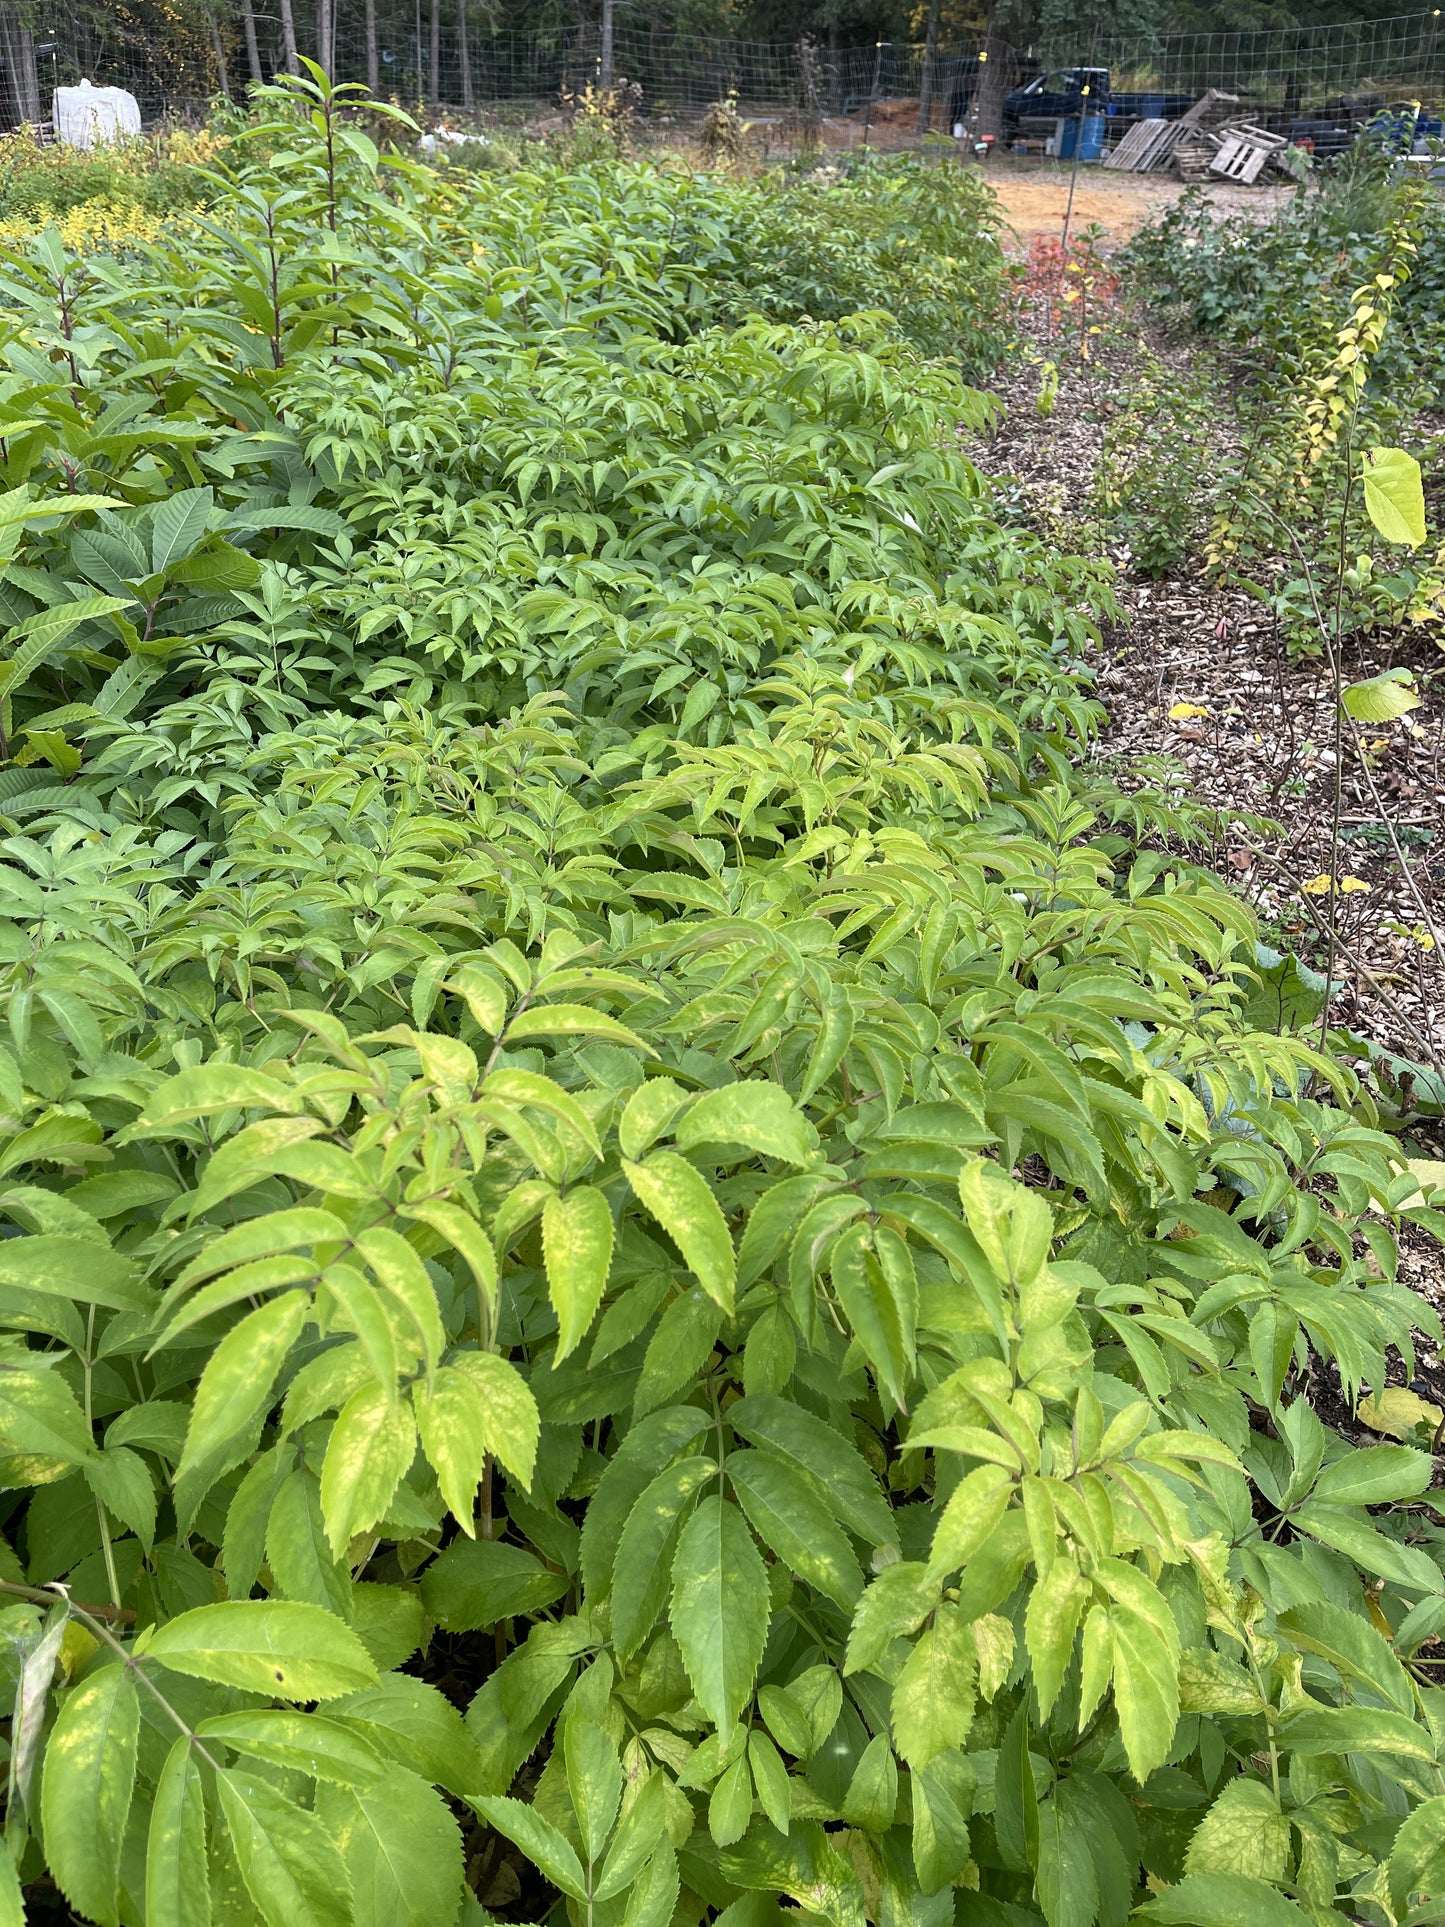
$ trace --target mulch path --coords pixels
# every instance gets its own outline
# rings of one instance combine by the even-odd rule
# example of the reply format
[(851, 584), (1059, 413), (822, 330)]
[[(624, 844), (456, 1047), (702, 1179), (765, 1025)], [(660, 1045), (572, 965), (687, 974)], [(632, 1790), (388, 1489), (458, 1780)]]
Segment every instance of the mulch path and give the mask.
[[(1335, 756), (1334, 701), (1324, 661), (1290, 662), (1271, 612), (1247, 593), (1223, 587), (1195, 562), (1153, 581), (1136, 568), (1130, 551), (1100, 521), (1093, 494), (1099, 446), (1111, 413), (1125, 406), (1143, 325), (1134, 317), (1094, 344), (1089, 365), (1045, 339), (1045, 315), (1036, 309), (1023, 314), (1033, 346), (992, 384), (1006, 408), (1003, 420), (969, 452), (995, 483), (1005, 512), (1021, 516), (1073, 551), (1106, 555), (1115, 565), (1122, 617), (1088, 658), (1109, 719), (1093, 753), (1125, 789), (1149, 785), (1217, 808), (1225, 818), (1211, 848), (1189, 854), (1227, 877), (1258, 912), (1263, 940), (1323, 970), (1328, 957), (1330, 843)], [(1432, 944), (1431, 927), (1445, 945), (1445, 667), (1438, 633), (1418, 627), (1401, 634), (1363, 637), (1348, 646), (1342, 669), (1351, 682), (1399, 665), (1413, 669), (1423, 704), (1399, 722), (1345, 731), (1332, 1021), (1408, 1061), (1445, 1064), (1445, 955)], [(1445, 1310), (1445, 1261), (1432, 1239), (1410, 1237), (1401, 1276)], [(1445, 1158), (1441, 1121), (1415, 1116), (1405, 1124), (1406, 1147), (1416, 1156)], [(1059, 394), (1052, 414), (1038, 413), (1039, 360), (1060, 360)], [(1162, 361), (1182, 367), (1188, 350), (1150, 336), (1147, 347)]]

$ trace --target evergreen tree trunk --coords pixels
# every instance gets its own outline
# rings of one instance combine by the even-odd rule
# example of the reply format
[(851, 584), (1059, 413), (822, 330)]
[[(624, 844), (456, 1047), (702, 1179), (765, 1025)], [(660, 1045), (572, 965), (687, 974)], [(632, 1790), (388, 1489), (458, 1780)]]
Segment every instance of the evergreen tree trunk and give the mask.
[(469, 57), (468, 0), (458, 0), (457, 11), (457, 45), (461, 86), (461, 106), (469, 112), (475, 106)]
[(921, 136), (929, 131), (932, 115), (934, 73), (939, 29), (940, 0), (930, 0), (927, 18), (922, 71), (920, 82), (920, 94), (917, 130)]
[(208, 10), (207, 16), (211, 35), (213, 52), (217, 70), (218, 89), (222, 96), (229, 100), (231, 96), (225, 50), (218, 20), (213, 10)]
[(254, 9), (251, 0), (241, 0), (241, 12), (250, 76), (253, 83), (260, 84), (264, 77), (257, 35)]
[(279, 8), (282, 28), (283, 63), (286, 73), (298, 76), (300, 72), (294, 15), (292, 0), (280, 0)]
[(17, 0), (4, 0), (0, 7), (0, 58), (3, 58), (10, 110), (15, 125), (39, 125), (42, 118), (39, 82), (35, 59), (33, 37), (23, 18)]
[(1003, 132), (1003, 103), (1012, 81), (1014, 50), (998, 31), (998, 0), (990, 0), (984, 39), (972, 108), (968, 121), (969, 133), (978, 139), (989, 134), (1000, 140)]
[(380, 86), (379, 56), (375, 0), (365, 0), (365, 53), (367, 86), (373, 97), (379, 96)]
[(334, 36), (332, 0), (316, 0), (316, 59), (319, 65), (329, 78), (332, 72)]

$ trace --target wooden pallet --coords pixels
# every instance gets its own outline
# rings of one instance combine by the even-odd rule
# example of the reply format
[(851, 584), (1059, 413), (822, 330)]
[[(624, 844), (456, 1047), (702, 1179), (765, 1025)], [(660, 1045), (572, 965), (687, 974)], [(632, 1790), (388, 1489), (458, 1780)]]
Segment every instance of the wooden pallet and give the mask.
[(1222, 144), (1221, 137), (1210, 130), (1196, 127), (1187, 131), (1176, 145), (1172, 158), (1176, 171), (1187, 184), (1197, 184), (1208, 179), (1211, 163), (1219, 151)]
[(1209, 165), (1210, 173), (1241, 184), (1253, 184), (1272, 157), (1273, 149), (1262, 145), (1245, 136), (1229, 133), (1224, 138), (1219, 150)]
[(1159, 119), (1146, 119), (1136, 123), (1103, 158), (1104, 166), (1116, 169), (1142, 172), (1162, 169), (1166, 167), (1181, 133), (1181, 122)]
[(1231, 109), (1238, 108), (1239, 102), (1238, 97), (1215, 88), (1209, 88), (1179, 119), (1180, 126), (1191, 129), (1227, 120)]

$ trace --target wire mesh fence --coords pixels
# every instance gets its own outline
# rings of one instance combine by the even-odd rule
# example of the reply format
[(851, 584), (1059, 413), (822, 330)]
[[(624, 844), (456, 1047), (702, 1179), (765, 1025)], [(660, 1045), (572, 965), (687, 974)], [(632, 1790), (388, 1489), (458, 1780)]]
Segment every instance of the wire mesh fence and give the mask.
[[(735, 95), (743, 115), (762, 121), (795, 113), (863, 117), (892, 103), (917, 134), (944, 127), (972, 98), (983, 46), (977, 40), (932, 48), (885, 42), (849, 47), (811, 43), (761, 43), (651, 31), (619, 21), (606, 38), (600, 25), (543, 33), (487, 32), (471, 0), (290, 0), (294, 37), (302, 52), (323, 58), (337, 79), (367, 82), (378, 95), (436, 114), (487, 111), (518, 119), (542, 117), (587, 86), (629, 81), (639, 87), (642, 116), (664, 125), (697, 117), (715, 101)], [(1083, 65), (1110, 69), (1114, 90), (1193, 96), (1212, 86), (1237, 96), (1258, 113), (1286, 114), (1353, 94), (1439, 103), (1445, 96), (1445, 40), (1438, 11), (1306, 28), (1107, 39), (1080, 33), (1023, 49), (992, 43), (994, 83), (1003, 90), (1036, 75)], [(0, 116), (11, 126), (49, 116), (52, 89), (84, 77), (134, 92), (147, 120), (199, 116), (215, 92), (242, 93), (247, 83), (285, 70), (284, 0), (229, 0), (223, 10), (170, 14), (164, 33), (149, 27), (120, 0), (93, 17), (60, 16), (48, 32), (23, 34), (14, 7), (0, 0)]]

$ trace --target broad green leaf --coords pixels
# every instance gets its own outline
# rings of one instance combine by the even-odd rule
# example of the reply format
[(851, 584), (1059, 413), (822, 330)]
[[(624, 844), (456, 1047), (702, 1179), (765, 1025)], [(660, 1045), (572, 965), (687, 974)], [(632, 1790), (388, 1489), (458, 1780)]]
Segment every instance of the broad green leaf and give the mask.
[(1312, 1500), (1333, 1505), (1359, 1505), (1378, 1504), (1416, 1496), (1429, 1488), (1433, 1469), (1430, 1455), (1404, 1445), (1357, 1446), (1322, 1470), (1313, 1485)]
[(1161, 1923), (1161, 1927), (1240, 1927), (1243, 1922), (1251, 1927), (1307, 1927), (1308, 1916), (1273, 1887), (1242, 1874), (1223, 1872), (1188, 1877), (1149, 1899), (1137, 1912), (1138, 1920)]
[(571, 1188), (565, 1195), (548, 1197), (543, 1212), (543, 1247), (550, 1299), (558, 1317), (559, 1333), (554, 1363), (561, 1363), (576, 1347), (589, 1330), (604, 1293), (612, 1260), (614, 1233), (612, 1215), (603, 1192), (586, 1185)]
[(647, 1485), (633, 1504), (617, 1543), (612, 1585), (612, 1636), (616, 1652), (623, 1663), (639, 1649), (666, 1603), (682, 1522), (701, 1487), (718, 1474), (715, 1460), (693, 1455), (666, 1469)]
[(96, 1455), (93, 1438), (78, 1401), (53, 1364), (14, 1365), (0, 1374), (0, 1451), (24, 1456), (37, 1455), (69, 1465), (84, 1465)]
[(1306, 1757), (1321, 1754), (1376, 1753), (1433, 1761), (1437, 1752), (1427, 1728), (1403, 1714), (1387, 1709), (1363, 1706), (1319, 1707), (1295, 1713), (1277, 1729), (1281, 1749)]
[(720, 1732), (728, 1736), (750, 1698), (767, 1637), (770, 1612), (766, 1570), (739, 1511), (724, 1498), (708, 1496), (684, 1526), (674, 1559), (670, 1619), (696, 1698)]
[(873, 1668), (896, 1638), (913, 1633), (940, 1602), (941, 1587), (929, 1578), (926, 1566), (918, 1561), (897, 1561), (885, 1567), (858, 1600), (847, 1644), (844, 1672), (849, 1674)]
[(706, 1145), (741, 1146), (753, 1152), (796, 1165), (808, 1163), (817, 1143), (816, 1133), (785, 1090), (775, 1083), (753, 1080), (718, 1087), (703, 1093), (691, 1104), (674, 1127), (674, 1137), (680, 1151), (689, 1152)]
[(623, 1788), (623, 1774), (615, 1743), (599, 1726), (580, 1716), (569, 1719), (563, 1735), (563, 1749), (567, 1787), (581, 1837), (584, 1854), (589, 1863), (600, 1861), (618, 1814)]
[(196, 1389), (184, 1451), (175, 1477), (179, 1486), (192, 1474), (203, 1474), (206, 1467), (257, 1424), (270, 1404), (276, 1378), (307, 1317), (311, 1305), (305, 1293), (291, 1290), (255, 1309), (230, 1330), (212, 1352)]
[(1373, 525), (1385, 540), (1418, 548), (1426, 539), (1425, 509), (1420, 466), (1406, 451), (1396, 448), (1376, 448), (1365, 452), (1362, 463), (1366, 510)]
[(666, 1783), (661, 1773), (654, 1773), (645, 1783), (620, 1820), (595, 1883), (594, 1899), (604, 1901), (630, 1887), (663, 1838), (669, 1811)]
[(328, 1783), (363, 1788), (374, 1783), (386, 1769), (386, 1760), (378, 1748), (359, 1730), (316, 1712), (303, 1713), (290, 1709), (265, 1708), (217, 1716), (201, 1722), (196, 1731), (202, 1739), (218, 1741), (235, 1750)]
[(1346, 1679), (1363, 1681), (1380, 1692), (1400, 1712), (1408, 1714), (1414, 1709), (1414, 1694), (1408, 1675), (1387, 1641), (1362, 1613), (1350, 1612), (1326, 1601), (1311, 1601), (1280, 1613), (1279, 1624), (1294, 1647), (1317, 1654), (1328, 1661)]
[(1393, 1907), (1398, 1915), (1405, 1916), (1413, 1894), (1436, 1899), (1445, 1889), (1445, 1794), (1427, 1800), (1406, 1816), (1394, 1837), (1388, 1861), (1389, 1890)]
[(422, 1598), (428, 1612), (446, 1632), (462, 1632), (484, 1629), (514, 1615), (538, 1612), (563, 1596), (569, 1584), (564, 1574), (548, 1571), (534, 1555), (518, 1546), (484, 1539), (455, 1540), (426, 1568), (421, 1581)]
[(1277, 1886), (1285, 1875), (1290, 1839), (1290, 1826), (1273, 1791), (1259, 1780), (1240, 1777), (1227, 1781), (1191, 1837), (1184, 1864), (1189, 1875), (1238, 1874)]
[(358, 1691), (376, 1681), (376, 1669), (353, 1632), (344, 1623), (318, 1606), (305, 1602), (260, 1600), (223, 1602), (190, 1610), (148, 1634), (142, 1651), (169, 1670), (271, 1697), (296, 1701), (328, 1700)]
[(671, 1237), (705, 1292), (726, 1312), (732, 1312), (736, 1266), (731, 1239), (721, 1210), (705, 1179), (687, 1160), (672, 1152), (652, 1152), (642, 1164), (624, 1160), (623, 1169), (637, 1198)]
[(582, 1528), (579, 1561), (584, 1589), (590, 1603), (603, 1598), (610, 1588), (617, 1554), (619, 1537), (636, 1502), (662, 1467), (711, 1424), (707, 1415), (694, 1406), (675, 1406), (650, 1413), (633, 1424), (611, 1457), (588, 1504)]
[(664, 1836), (631, 1889), (623, 1917), (623, 1927), (667, 1927), (674, 1916), (680, 1890), (680, 1881), (675, 1854), (670, 1840)]
[(267, 1927), (350, 1927), (355, 1917), (348, 1869), (322, 1820), (284, 1795), (274, 1783), (235, 1768), (216, 1774), (216, 1786), (225, 1823), (245, 1887)]
[(1098, 1918), (1100, 1898), (1097, 1871), (1087, 1832), (1079, 1820), (1056, 1797), (1040, 1802), (1036, 1892), (1049, 1927), (1093, 1927)]
[(867, 1832), (880, 1834), (893, 1824), (898, 1799), (898, 1777), (892, 1749), (886, 1735), (879, 1734), (869, 1742), (855, 1768), (842, 1808), (844, 1819)]
[(744, 1840), (720, 1853), (720, 1867), (726, 1879), (746, 1890), (780, 1893), (832, 1927), (864, 1927), (864, 1894), (854, 1865), (833, 1847), (834, 1838), (814, 1820), (794, 1824), (785, 1838), (770, 1827), (752, 1828)]
[(553, 1885), (577, 1901), (585, 1900), (586, 1881), (575, 1851), (562, 1833), (533, 1808), (514, 1798), (490, 1796), (475, 1799), (472, 1804), (485, 1820), (517, 1845)]
[(317, 1796), (317, 1814), (347, 1866), (353, 1899), (355, 1927), (451, 1927), (462, 1900), (464, 1863), (460, 1829), (442, 1797), (419, 1776), (394, 1765), (367, 1787), (324, 1786)]
[(128, 1668), (117, 1662), (90, 1676), (67, 1696), (46, 1748), (42, 1778), (41, 1809), (49, 1868), (72, 1906), (102, 1927), (120, 1927), (120, 1861), (135, 1782), (140, 1718), (137, 1690)]
[(1017, 1488), (1009, 1473), (998, 1465), (986, 1464), (965, 1475), (952, 1492), (936, 1527), (927, 1570), (929, 1579), (936, 1582), (965, 1566), (994, 1533), (1010, 1505)]
[[(245, 1492), (247, 1501), (270, 1506), (264, 1525), (264, 1556), (271, 1569), (271, 1592), (286, 1598), (311, 1602), (349, 1621), (354, 1598), (350, 1569), (335, 1554), (328, 1538), (321, 1502), (320, 1480), (309, 1467), (293, 1466), (275, 1485), (267, 1483), (263, 1472), (257, 1486), (248, 1488), (251, 1474), (238, 1491), (232, 1512)], [(246, 1528), (242, 1514), (237, 1517), (234, 1536), (228, 1511), (227, 1544), (238, 1562), (235, 1576), (238, 1581), (250, 1567), (251, 1550), (244, 1543)], [(227, 1564), (228, 1588), (234, 1597), (246, 1598), (250, 1591), (231, 1584), (231, 1566)], [(269, 1456), (261, 1462), (263, 1467), (276, 1464)], [(259, 1571), (260, 1553), (254, 1557)]]
[(345, 1698), (327, 1709), (331, 1717), (359, 1725), (367, 1737), (407, 1768), (461, 1796), (476, 1787), (478, 1770), (476, 1751), (456, 1710), (437, 1688), (405, 1674), (384, 1673), (375, 1688)]
[(1414, 688), (1408, 670), (1392, 669), (1373, 677), (1346, 686), (1341, 698), (1347, 716), (1360, 723), (1381, 724), (1397, 720), (1419, 706), (1422, 699)]
[(134, 1260), (88, 1239), (60, 1235), (35, 1235), (0, 1243), (0, 1286), (15, 1286), (63, 1297), (79, 1303), (144, 1313), (155, 1307), (156, 1293), (137, 1278)]
[(147, 1838), (145, 1868), (145, 1902), (147, 1927), (210, 1927), (211, 1903), (204, 1794), (200, 1761), (188, 1737), (180, 1737), (171, 1747), (156, 1783)]
[(761, 1451), (743, 1451), (730, 1454), (725, 1470), (741, 1506), (759, 1537), (787, 1567), (849, 1612), (862, 1592), (862, 1576), (847, 1538), (836, 1524), (819, 1488), (801, 1468)]
[(465, 1534), (473, 1536), (477, 1496), (487, 1450), (486, 1408), (476, 1379), (445, 1365), (436, 1371), (430, 1388), (420, 1379), (411, 1386), (411, 1401), (423, 1449), (435, 1473), (443, 1497)]
[(1072, 1655), (1077, 1631), (1091, 1591), (1071, 1562), (1061, 1557), (1043, 1577), (1037, 1578), (1029, 1594), (1025, 1611), (1025, 1635), (1040, 1712), (1047, 1717), (1060, 1690)]
[(955, 1608), (943, 1604), (935, 1612), (932, 1623), (920, 1635), (894, 1685), (892, 1699), (892, 1729), (897, 1752), (914, 1771), (919, 1771), (948, 1749), (964, 1745), (972, 1724), (975, 1702), (976, 1659), (967, 1624)]
[(393, 1402), (383, 1387), (366, 1387), (351, 1396), (333, 1426), (322, 1467), (320, 1491), (322, 1509), (333, 1553), (340, 1560), (353, 1536), (374, 1526), (386, 1513), (400, 1483), (412, 1463), (416, 1447), (416, 1427), (410, 1406)]
[(773, 1826), (785, 1835), (790, 1829), (791, 1817), (791, 1790), (787, 1770), (773, 1742), (764, 1731), (755, 1727), (747, 1737), (747, 1756), (758, 1804)]
[(356, 1238), (356, 1246), (383, 1288), (395, 1299), (415, 1331), (429, 1372), (439, 1359), (446, 1342), (433, 1285), (416, 1250), (396, 1232), (383, 1227), (373, 1227)]
[(513, 1365), (492, 1353), (466, 1351), (454, 1354), (450, 1365), (470, 1378), (481, 1393), (485, 1446), (527, 1490), (531, 1487), (540, 1431), (540, 1421), (534, 1395)]
[(753, 1811), (753, 1789), (748, 1760), (745, 1752), (729, 1765), (717, 1780), (708, 1803), (708, 1829), (714, 1844), (719, 1847), (727, 1847), (740, 1839), (747, 1830)]
[(214, 504), (214, 491), (207, 486), (173, 492), (158, 503), (153, 513), (151, 555), (151, 572), (157, 575), (164, 574), (181, 561), (199, 544), (206, 532), (208, 519)]
[(1178, 1719), (1178, 1657), (1157, 1629), (1136, 1612), (1115, 1610), (1109, 1614), (1113, 1651), (1113, 1683), (1120, 1730), (1133, 1775), (1142, 1782), (1168, 1756)]
[(834, 1289), (855, 1336), (876, 1373), (883, 1390), (896, 1406), (904, 1407), (914, 1360), (917, 1290), (910, 1266), (905, 1273), (881, 1262), (880, 1236), (861, 1224), (844, 1231), (833, 1250), (831, 1273)]
[(855, 1445), (820, 1416), (782, 1397), (752, 1394), (728, 1407), (727, 1418), (734, 1430), (753, 1444), (797, 1464), (827, 1492), (838, 1520), (870, 1546), (898, 1545), (897, 1526), (875, 1475)]

